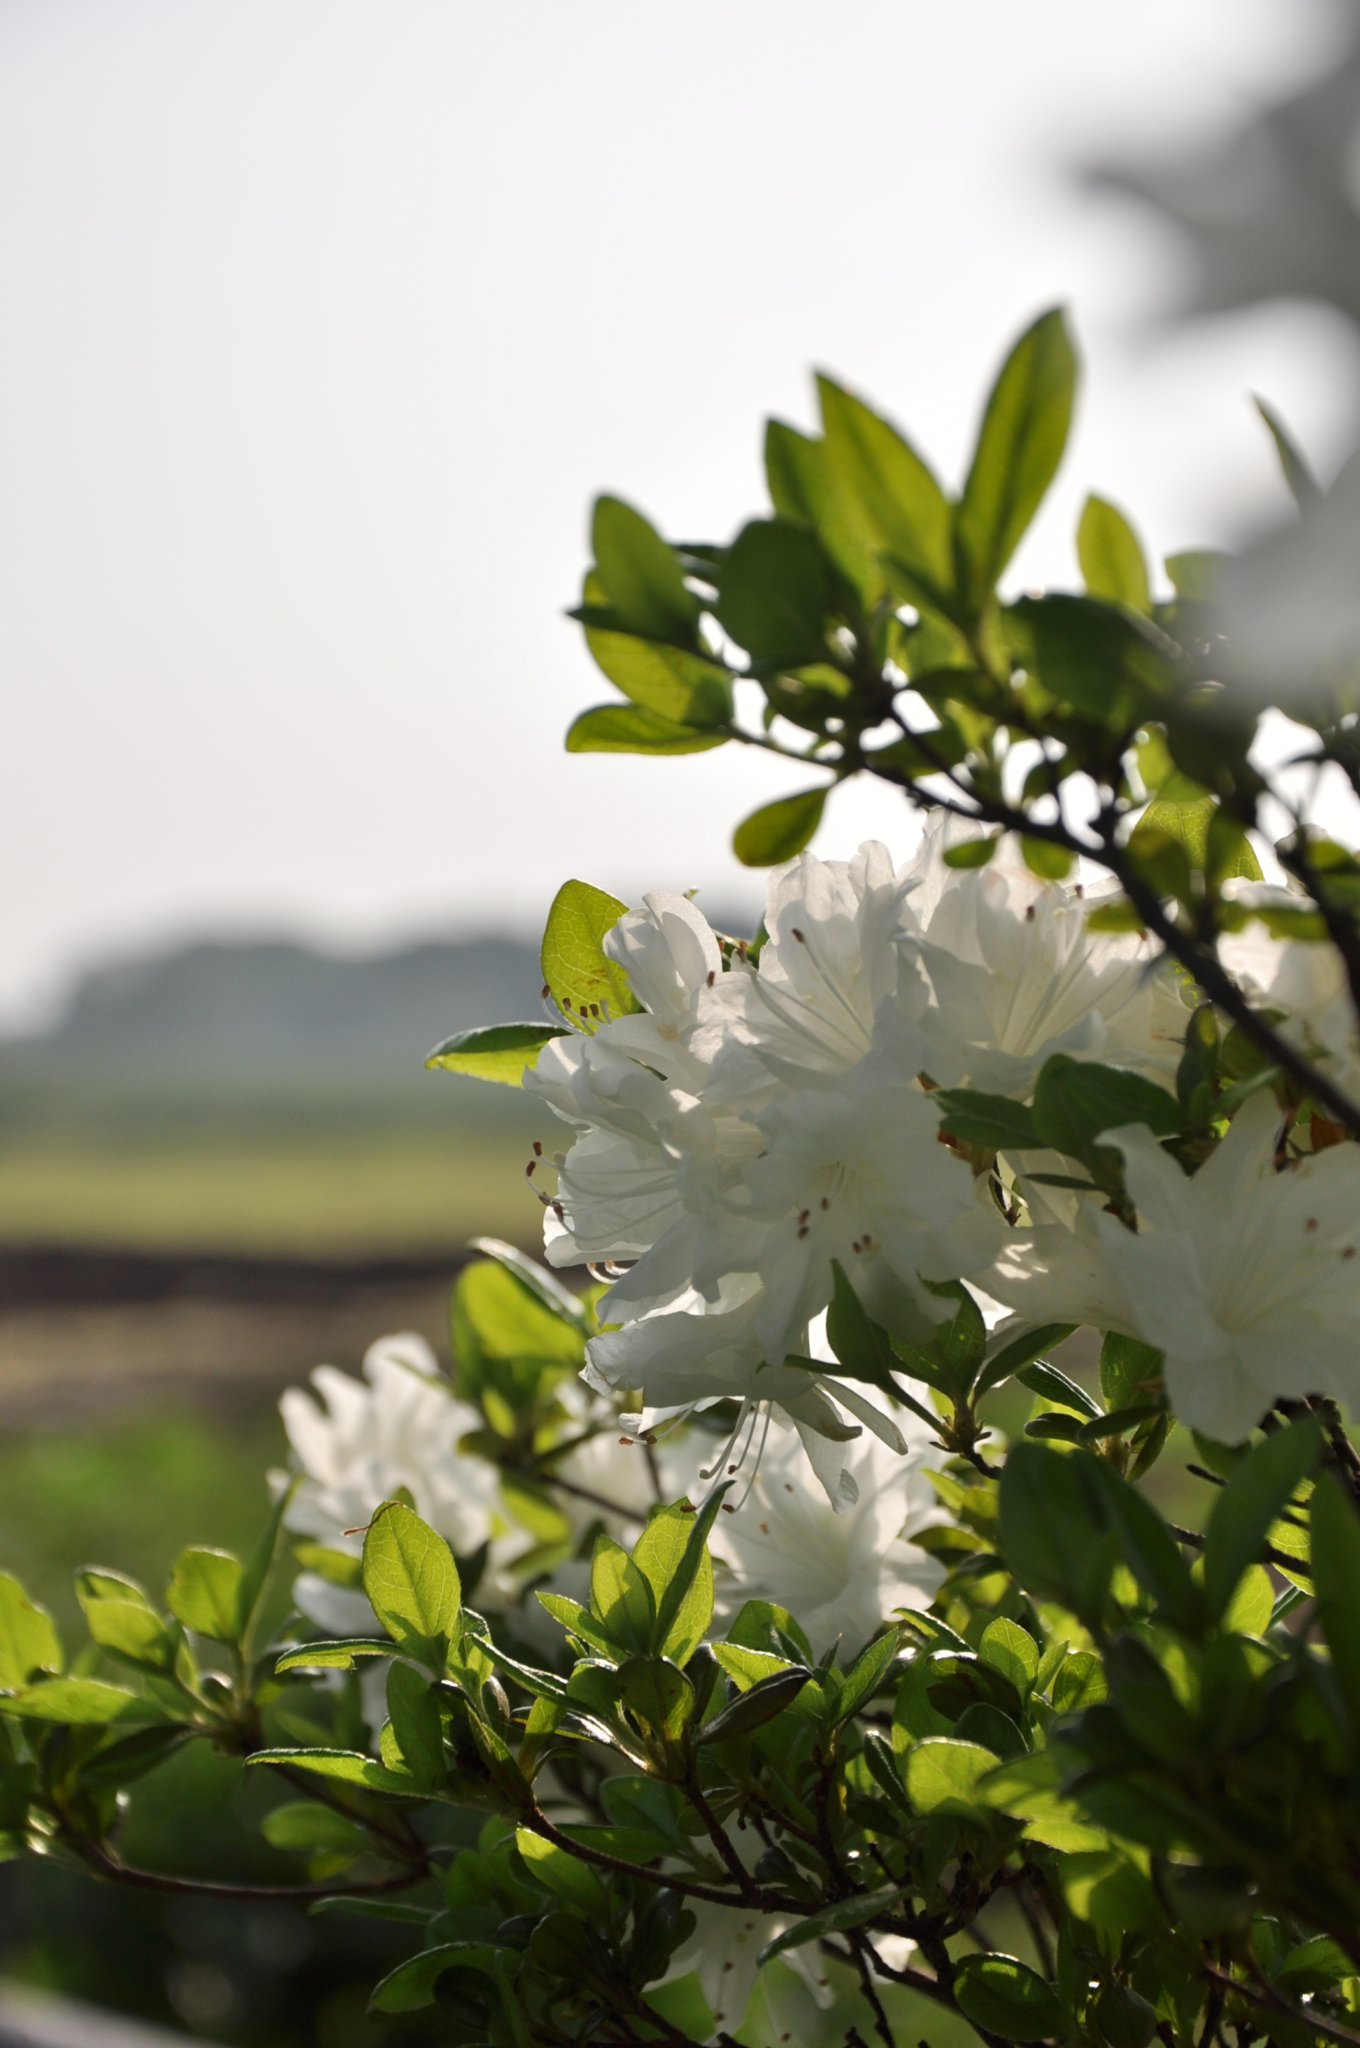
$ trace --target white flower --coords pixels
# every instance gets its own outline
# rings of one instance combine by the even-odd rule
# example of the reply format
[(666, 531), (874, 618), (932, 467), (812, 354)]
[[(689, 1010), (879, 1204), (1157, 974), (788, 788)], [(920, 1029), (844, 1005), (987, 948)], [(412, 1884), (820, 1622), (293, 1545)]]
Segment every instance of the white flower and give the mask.
[(846, 1464), (859, 1498), (841, 1513), (831, 1515), (822, 1499), (805, 1485), (799, 1441), (791, 1429), (772, 1427), (749, 1495), (730, 1516), (721, 1516), (711, 1538), (714, 1554), (728, 1569), (717, 1576), (720, 1613), (730, 1618), (748, 1598), (766, 1600), (785, 1607), (803, 1625), (817, 1657), (841, 1638), (845, 1663), (901, 1608), (927, 1606), (943, 1576), (942, 1566), (904, 1537), (939, 1518), (939, 1504), (922, 1468), (932, 1440), (924, 1424), (908, 1414), (898, 1418), (909, 1447), (904, 1456), (867, 1433), (849, 1446)]
[(942, 855), (961, 835), (958, 822), (939, 813), (927, 827), (918, 859), (923, 886), (906, 907), (915, 931), (915, 950), (930, 985), (931, 1001), (920, 1022), (927, 1071), (942, 1087), (963, 1085), (1025, 1098), (1046, 1058), (1058, 1052), (1146, 1070), (1173, 1065), (1178, 1058), (1187, 1020), (1168, 969), (1149, 940), (1130, 934), (1092, 934), (1087, 913), (1103, 899), (1073, 886), (1038, 880), (1025, 868), (1016, 843), (1007, 837), (982, 869), (949, 869)]
[[(1360, 1034), (1342, 957), (1331, 943), (1275, 939), (1258, 922), (1224, 938), (1219, 949), (1223, 963), (1258, 1007), (1285, 1013), (1277, 1028), (1288, 1042), (1317, 1062), (1328, 1078), (1353, 1099), (1360, 1099)], [(1250, 900), (1275, 899), (1297, 910), (1300, 899), (1289, 892), (1257, 891), (1239, 893)]]
[(1139, 1212), (1136, 1236), (1107, 1216), (1099, 1223), (1107, 1259), (1131, 1305), (1136, 1335), (1164, 1350), (1166, 1379), (1173, 1410), (1181, 1420), (1220, 1442), (1240, 1443), (1277, 1398), (1323, 1393), (1351, 1403), (1360, 1395), (1360, 1149), (1342, 1145), (1278, 1171), (1273, 1166), (1278, 1117), (1272, 1100), (1258, 1094), (1241, 1110), (1220, 1147), (1190, 1180), (1143, 1126), (1108, 1134), (1124, 1153), (1127, 1184)]
[[(425, 1339), (409, 1334), (380, 1339), (366, 1352), (362, 1381), (326, 1365), (311, 1374), (314, 1394), (295, 1387), (282, 1394), (279, 1407), (299, 1478), (285, 1515), (289, 1530), (357, 1558), (362, 1546), (362, 1532), (379, 1503), (408, 1488), (417, 1510), (462, 1556), (470, 1555), (491, 1539), (499, 1509), (498, 1476), (488, 1461), (460, 1452), (459, 1441), (481, 1422), (476, 1409), (455, 1398)], [(314, 1572), (303, 1572), (294, 1589), (298, 1605), (316, 1624), (341, 1635), (371, 1630), (372, 1613), (363, 1594), (334, 1586)]]
[(761, 1949), (795, 1923), (797, 1917), (715, 1905), (703, 1900), (685, 1899), (683, 1908), (694, 1915), (695, 1930), (673, 1954), (662, 1982), (667, 1983), (695, 1974), (712, 2014), (715, 2026), (729, 2034), (743, 2025), (759, 1979), (767, 1997), (776, 1984), (782, 1967), (794, 1971), (822, 2009), (832, 2004), (834, 1996), (816, 1943), (792, 1949), (762, 1972), (758, 1960)]
[(1222, 1443), (1242, 1442), (1278, 1397), (1328, 1394), (1351, 1403), (1360, 1395), (1360, 1149), (1341, 1145), (1277, 1171), (1274, 1163), (1279, 1114), (1270, 1098), (1260, 1093), (1243, 1106), (1219, 1147), (1191, 1179), (1143, 1126), (1105, 1134), (1124, 1154), (1126, 1182), (1137, 1212), (1137, 1233), (1084, 1199), (1074, 1209), (1069, 1227), (1051, 1223), (1015, 1240), (984, 1284), (1031, 1320), (1081, 1321), (1138, 1338), (1164, 1351), (1166, 1383), (1173, 1411), (1181, 1421)]
[[(733, 1045), (753, 1050), (766, 1074), (844, 1073), (870, 1050), (878, 1013), (901, 992), (902, 961), (897, 942), (905, 928), (905, 900), (920, 879), (908, 869), (896, 871), (886, 847), (869, 841), (850, 862), (823, 862), (806, 853), (771, 873), (765, 919), (768, 936), (756, 970), (739, 969), (717, 985), (704, 1009), (704, 1045), (710, 1064), (719, 1065), (720, 1053), (748, 1085), (753, 1077), (747, 1063), (730, 1058)], [(920, 985), (909, 975), (908, 1009)]]

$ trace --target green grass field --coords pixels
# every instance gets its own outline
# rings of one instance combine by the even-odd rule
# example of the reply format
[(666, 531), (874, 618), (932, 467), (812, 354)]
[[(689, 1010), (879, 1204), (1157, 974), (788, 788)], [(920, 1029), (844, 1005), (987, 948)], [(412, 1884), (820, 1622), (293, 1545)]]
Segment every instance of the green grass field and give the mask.
[(427, 1132), (251, 1130), (239, 1136), (219, 1129), (138, 1140), (33, 1134), (0, 1145), (0, 1242), (318, 1254), (451, 1251), (473, 1235), (495, 1235), (531, 1246), (539, 1234), (539, 1208), (522, 1178), (528, 1143), (511, 1131), (447, 1128)]

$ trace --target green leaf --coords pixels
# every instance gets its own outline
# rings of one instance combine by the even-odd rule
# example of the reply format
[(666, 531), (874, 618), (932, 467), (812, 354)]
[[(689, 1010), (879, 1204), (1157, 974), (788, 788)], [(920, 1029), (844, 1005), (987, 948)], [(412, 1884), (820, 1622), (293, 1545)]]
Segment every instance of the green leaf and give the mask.
[(421, 1788), (409, 1775), (393, 1770), (362, 1753), (330, 1748), (297, 1746), (268, 1748), (254, 1752), (244, 1760), (249, 1766), (272, 1765), (304, 1770), (321, 1777), (390, 1795), (417, 1796)]
[(221, 1550), (194, 1547), (184, 1550), (177, 1559), (167, 1591), (167, 1603), (173, 1615), (192, 1630), (214, 1641), (227, 1644), (238, 1642), (245, 1622), (243, 1563), (234, 1556)]
[(656, 640), (673, 640), (689, 646), (696, 634), (700, 607), (685, 586), (677, 557), (641, 514), (619, 499), (602, 495), (594, 506), (591, 536), (597, 575), (609, 606), (627, 629)]
[(1311, 1417), (1300, 1419), (1263, 1439), (1240, 1461), (1217, 1499), (1204, 1536), (1204, 1591), (1214, 1620), (1223, 1615), (1244, 1572), (1261, 1558), (1271, 1528), (1290, 1503), (1298, 1487), (1315, 1469), (1322, 1447), (1318, 1424)]
[(776, 1717), (797, 1698), (812, 1676), (811, 1672), (802, 1667), (794, 1667), (772, 1671), (741, 1693), (706, 1724), (697, 1740), (702, 1744), (747, 1735)]
[(1039, 1672), (1039, 1656), (1036, 1644), (1027, 1631), (1014, 1622), (998, 1616), (985, 1629), (979, 1643), (979, 1655), (984, 1663), (1007, 1677), (1024, 1705), (1033, 1690)]
[(659, 1742), (669, 1747), (681, 1741), (695, 1711), (695, 1695), (693, 1685), (678, 1668), (666, 1659), (640, 1656), (628, 1659), (619, 1669), (618, 1677), (624, 1704), (635, 1720)]
[(586, 645), (600, 669), (630, 703), (678, 727), (700, 730), (727, 727), (733, 713), (732, 680), (726, 669), (708, 658), (651, 640), (587, 624), (585, 631)]
[(489, 1256), (465, 1267), (455, 1284), (452, 1317), (461, 1371), (473, 1350), (481, 1361), (520, 1362), (576, 1368), (583, 1362), (583, 1330), (579, 1309), (548, 1296), (541, 1277), (531, 1269), (527, 1273), (506, 1259), (492, 1241), (484, 1241)]
[(636, 704), (608, 704), (588, 709), (577, 716), (567, 731), (565, 746), (568, 753), (622, 753), (661, 756), (686, 755), (710, 750), (726, 743), (728, 735), (722, 731), (695, 729)]
[(839, 1696), (834, 1700), (834, 1717), (837, 1725), (848, 1721), (875, 1692), (889, 1671), (899, 1651), (901, 1638), (898, 1629), (890, 1628), (875, 1638), (863, 1649), (844, 1675)]
[(364, 1591), (383, 1626), (399, 1646), (421, 1659), (442, 1665), (448, 1644), (455, 1638), (460, 1612), (460, 1584), (449, 1544), (401, 1502), (389, 1501), (380, 1506), (368, 1527), (363, 1544), (362, 1563)]
[(604, 1533), (596, 1539), (591, 1566), (590, 1593), (592, 1613), (618, 1645), (638, 1651), (649, 1650), (654, 1636), (656, 1615), (652, 1592), (645, 1575), (623, 1549)]
[(86, 1607), (86, 1617), (92, 1639), (102, 1647), (136, 1665), (165, 1671), (173, 1663), (181, 1632), (169, 1628), (147, 1604), (133, 1600), (99, 1599)]
[(1180, 1130), (1183, 1115), (1179, 1103), (1166, 1090), (1141, 1075), (1054, 1053), (1045, 1062), (1034, 1089), (1033, 1123), (1043, 1144), (1088, 1163), (1098, 1140), (1109, 1131), (1129, 1124), (1145, 1124), (1160, 1138)]
[(1020, 1383), (1045, 1401), (1070, 1410), (1075, 1414), (1092, 1420), (1102, 1414), (1099, 1405), (1085, 1389), (1058, 1368), (1043, 1359), (1036, 1358), (1014, 1374)]
[(886, 592), (886, 574), (878, 553), (877, 536), (864, 509), (852, 502), (834, 474), (826, 442), (809, 437), (782, 422), (768, 421), (765, 439), (765, 466), (771, 502), (779, 516), (814, 529), (831, 560), (857, 593), (866, 609), (871, 609)]
[(1066, 2033), (1063, 2008), (1054, 1989), (1036, 1972), (1010, 1956), (999, 1954), (968, 1954), (960, 1960), (953, 1983), (953, 1998), (965, 2017), (987, 2034), (1018, 2042), (1040, 2041)]
[(1150, 613), (1152, 604), (1149, 572), (1143, 550), (1134, 529), (1121, 511), (1108, 501), (1092, 494), (1087, 498), (1079, 522), (1077, 537), (1078, 558), (1089, 596), (1119, 604), (1144, 614)]
[(931, 1099), (944, 1110), (941, 1128), (944, 1133), (973, 1148), (985, 1151), (1040, 1149), (1043, 1144), (1035, 1125), (1033, 1113), (1028, 1107), (1005, 1096), (967, 1088), (937, 1090)]
[(977, 1395), (990, 1390), (1033, 1364), (1045, 1364), (1040, 1354), (1055, 1348), (1074, 1332), (1075, 1324), (1052, 1323), (1031, 1328), (1010, 1339), (988, 1358), (977, 1378), (974, 1391)]
[(311, 1856), (319, 1853), (344, 1857), (351, 1862), (369, 1848), (369, 1839), (363, 1828), (340, 1812), (310, 1800), (301, 1800), (278, 1807), (265, 1816), (260, 1825), (265, 1840), (278, 1850)]
[(1179, 598), (1200, 603), (1216, 602), (1227, 556), (1220, 550), (1201, 549), (1183, 551), (1166, 557), (1163, 564)]
[(763, 1946), (757, 1958), (761, 1967), (779, 1955), (830, 1935), (864, 1925), (885, 1914), (889, 1914), (910, 1891), (910, 1887), (890, 1886), (842, 1899), (786, 1929)]
[(1074, 1651), (1065, 1658), (1053, 1682), (1051, 1698), (1055, 1712), (1062, 1714), (1076, 1713), (1107, 1698), (1108, 1686), (1100, 1659), (1088, 1651)]
[(57, 1677), (23, 1688), (10, 1696), (0, 1697), (0, 1712), (20, 1718), (71, 1726), (89, 1726), (133, 1722), (157, 1723), (167, 1719), (163, 1709), (152, 1700), (98, 1679), (81, 1677)]
[[(1092, 1458), (1092, 1477), (1103, 1498), (1105, 1523), (1116, 1536), (1125, 1562), (1139, 1583), (1156, 1603), (1161, 1621), (1194, 1638), (1204, 1626), (1203, 1602), (1176, 1539), (1151, 1503), (1102, 1459)], [(1088, 1454), (1075, 1454), (1084, 1460)]]
[(724, 631), (747, 653), (753, 663), (795, 667), (824, 658), (831, 596), (831, 581), (825, 556), (814, 535), (804, 527), (777, 519), (752, 521), (745, 526), (727, 552), (721, 570), (716, 615)]
[(1312, 1577), (1316, 1590), (1319, 1619), (1354, 1732), (1360, 1735), (1360, 1606), (1355, 1595), (1360, 1583), (1360, 1519), (1337, 1478), (1330, 1472), (1323, 1472), (1315, 1486), (1310, 1513), (1310, 1552)]
[(708, 1536), (731, 1482), (725, 1481), (713, 1489), (699, 1511), (692, 1519), (684, 1550), (657, 1602), (656, 1640), (663, 1645), (670, 1643), (673, 1632), (680, 1628), (688, 1601), (706, 1563), (712, 1573), (706, 1547)]
[(521, 1087), (525, 1073), (532, 1070), (545, 1043), (565, 1034), (561, 1027), (527, 1022), (466, 1029), (444, 1040), (428, 1054), (423, 1064), (427, 1070), (441, 1070), (469, 1075), (485, 1081)]
[(1161, 1388), (1164, 1359), (1162, 1352), (1156, 1348), (1117, 1333), (1108, 1333), (1103, 1340), (1099, 1364), (1100, 1381), (1103, 1397), (1111, 1410), (1118, 1410), (1155, 1395)]
[(1288, 489), (1301, 510), (1318, 503), (1322, 496), (1321, 489), (1300, 449), (1280, 417), (1266, 401), (1254, 394), (1253, 402), (1272, 439)]
[(492, 1943), (450, 1942), (427, 1949), (401, 1963), (380, 1981), (371, 1995), (368, 2008), (371, 2013), (404, 2013), (425, 2008), (433, 2004), (439, 1979), (454, 1968), (474, 1969), (495, 1978), (499, 1951)]
[(1066, 878), (1072, 869), (1074, 857), (1070, 850), (1045, 838), (1022, 834), (1020, 841), (1021, 854), (1025, 867), (1040, 880), (1060, 882)]
[(1105, 1517), (1092, 1475), (1094, 1459), (1080, 1453), (1064, 1454), (1032, 1440), (1014, 1443), (1003, 1466), (999, 1492), (1001, 1552), (1011, 1572), (1031, 1592), (1069, 1607), (1084, 1621), (1097, 1621), (1103, 1609), (1114, 1561), (1114, 1545), (1104, 1537)]
[(1021, 337), (1004, 364), (987, 403), (974, 456), (958, 510), (956, 530), (969, 601), (974, 612), (980, 610), (1009, 561), (1055, 475), (1065, 449), (1075, 396), (1077, 361), (1061, 309), (1044, 314)]
[(604, 1014), (615, 1017), (640, 1010), (623, 968), (606, 956), (602, 942), (628, 907), (617, 899), (577, 879), (563, 884), (551, 905), (541, 947), (541, 969), (548, 992), (561, 1011), (587, 1032), (595, 1031)]
[(62, 1667), (62, 1652), (55, 1626), (47, 1611), (30, 1600), (19, 1582), (10, 1575), (0, 1573), (0, 1689), (13, 1690), (25, 1685), (39, 1673), (58, 1673)]
[(631, 1557), (651, 1592), (657, 1614), (649, 1647), (682, 1668), (703, 1639), (712, 1619), (714, 1604), (714, 1576), (712, 1562), (706, 1549), (702, 1550), (690, 1584), (663, 1632), (660, 1626), (659, 1613), (674, 1581), (685, 1562), (694, 1525), (694, 1514), (684, 1506), (670, 1505), (653, 1512), (636, 1543)]
[(395, 1652), (391, 1640), (374, 1638), (351, 1638), (347, 1639), (329, 1639), (297, 1646), (278, 1657), (274, 1669), (279, 1674), (295, 1669), (351, 1669), (357, 1660), (380, 1656), (391, 1657)]
[(985, 867), (999, 848), (1001, 834), (991, 834), (971, 840), (955, 843), (945, 848), (942, 856), (944, 864), (951, 869), (966, 870)]
[(445, 1763), (443, 1737), (438, 1701), (427, 1677), (408, 1664), (394, 1659), (387, 1673), (386, 1696), (391, 1728), (402, 1766), (424, 1787), (432, 1788), (443, 1775)]
[(567, 1596), (540, 1591), (536, 1591), (534, 1597), (550, 1616), (577, 1638), (609, 1658), (616, 1658), (626, 1646), (618, 1644), (593, 1618), (585, 1607)]
[(886, 1332), (869, 1317), (840, 1262), (832, 1260), (833, 1294), (827, 1314), (827, 1337), (832, 1351), (847, 1377), (870, 1384), (891, 1394), (896, 1392), (892, 1371), (895, 1361), (893, 1348)]
[(909, 594), (947, 611), (952, 608), (954, 578), (948, 501), (928, 466), (896, 429), (828, 377), (817, 378), (829, 474), (842, 505), (850, 507), (849, 518), (860, 539), (906, 574)]
[(750, 867), (767, 867), (790, 860), (808, 845), (820, 824), (828, 792), (827, 786), (806, 791), (763, 805), (747, 817), (737, 828), (733, 838), (733, 848), (739, 861)]
[(1178, 649), (1154, 624), (1094, 598), (1053, 592), (1040, 597), (1020, 599), (1007, 615), (1032, 641), (1033, 657), (1024, 664), (1034, 670), (1045, 691), (1088, 718), (1120, 729), (1163, 703), (1178, 665)]
[(515, 1833), (515, 1846), (532, 1876), (546, 1891), (595, 1920), (604, 1918), (608, 1911), (608, 1901), (600, 1878), (588, 1864), (557, 1844), (547, 1840), (527, 1826), (519, 1826)]
[(975, 1795), (978, 1781), (997, 1764), (996, 1756), (980, 1745), (943, 1736), (927, 1738), (908, 1751), (905, 1768), (907, 1792), (918, 1815), (943, 1813), (975, 1821), (986, 1803)]

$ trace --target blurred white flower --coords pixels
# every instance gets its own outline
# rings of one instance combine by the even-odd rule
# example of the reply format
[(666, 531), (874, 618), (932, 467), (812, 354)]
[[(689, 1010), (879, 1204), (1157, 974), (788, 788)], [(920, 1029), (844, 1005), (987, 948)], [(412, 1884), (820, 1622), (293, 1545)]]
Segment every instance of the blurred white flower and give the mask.
[[(1247, 995), (1260, 1007), (1283, 1014), (1277, 1028), (1292, 1045), (1318, 1063), (1335, 1084), (1353, 1098), (1360, 1098), (1360, 1034), (1342, 957), (1331, 943), (1274, 939), (1260, 922), (1253, 921), (1243, 931), (1226, 936), (1220, 943), (1220, 958)], [(1291, 908), (1298, 909), (1300, 899), (1289, 891), (1239, 891), (1239, 899), (1261, 900), (1268, 895)]]
[(834, 1515), (804, 1481), (800, 1446), (792, 1429), (772, 1427), (748, 1497), (714, 1527), (711, 1548), (726, 1570), (719, 1572), (716, 1585), (720, 1614), (730, 1619), (747, 1599), (763, 1599), (785, 1607), (803, 1624), (817, 1657), (841, 1638), (845, 1662), (871, 1638), (898, 1607), (926, 1607), (942, 1580), (943, 1569), (934, 1558), (905, 1539), (940, 1518), (939, 1502), (925, 1475), (924, 1464), (933, 1440), (924, 1423), (907, 1413), (896, 1417), (909, 1446), (904, 1456), (867, 1433), (848, 1447), (846, 1463), (859, 1497), (842, 1512)]
[[(459, 1449), (461, 1439), (481, 1422), (477, 1410), (455, 1397), (426, 1341), (414, 1333), (381, 1338), (365, 1354), (362, 1380), (323, 1364), (311, 1374), (313, 1392), (291, 1387), (281, 1396), (280, 1409), (298, 1478), (285, 1518), (290, 1531), (357, 1558), (362, 1548), (362, 1533), (378, 1504), (407, 1488), (418, 1512), (464, 1557), (490, 1542), (500, 1507), (494, 1466)], [(366, 1633), (373, 1625), (367, 1598), (306, 1570), (293, 1589), (298, 1606), (314, 1623), (337, 1634)]]

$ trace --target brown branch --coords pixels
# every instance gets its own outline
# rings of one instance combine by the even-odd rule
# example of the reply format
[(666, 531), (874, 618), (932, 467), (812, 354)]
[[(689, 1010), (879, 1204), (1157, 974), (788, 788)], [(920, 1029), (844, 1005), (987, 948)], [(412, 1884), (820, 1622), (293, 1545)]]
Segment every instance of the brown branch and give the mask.
[(1254, 1985), (1242, 1981), (1206, 1962), (1200, 1972), (1212, 1984), (1221, 1987), (1224, 1993), (1231, 1992), (1262, 2009), (1281, 2015), (1328, 2040), (1341, 2044), (1341, 2048), (1360, 2048), (1360, 2033), (1322, 2015), (1314, 2008), (1298, 2008), (1271, 1987)]
[(147, 1870), (124, 1862), (99, 1842), (67, 1837), (68, 1843), (93, 1872), (111, 1882), (127, 1887), (167, 1893), (249, 1901), (306, 1903), (334, 1897), (366, 1897), (408, 1889), (430, 1875), (428, 1867), (406, 1869), (384, 1878), (357, 1884), (338, 1883), (265, 1885), (195, 1878)]

